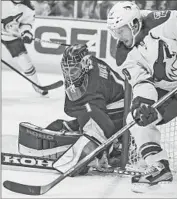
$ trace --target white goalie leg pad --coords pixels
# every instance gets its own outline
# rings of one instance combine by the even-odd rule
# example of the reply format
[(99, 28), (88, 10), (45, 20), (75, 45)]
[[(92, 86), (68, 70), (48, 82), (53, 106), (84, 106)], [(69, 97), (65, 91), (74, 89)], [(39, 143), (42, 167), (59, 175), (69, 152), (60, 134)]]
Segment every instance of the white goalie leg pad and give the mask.
[(63, 173), (64, 173), (71, 168), (76, 165), (80, 158), (84, 147), (87, 145), (90, 140), (84, 136), (81, 136), (76, 143), (69, 148), (55, 163), (54, 161), (53, 167), (59, 171)]
[[(106, 139), (106, 137), (105, 137), (103, 132), (100, 127), (96, 124), (93, 119), (90, 119), (86, 124), (83, 129), (85, 135), (81, 136), (76, 142), (76, 143), (71, 146), (53, 165), (54, 168), (63, 173), (75, 166), (79, 161), (89, 154), (98, 147), (99, 144), (97, 143), (104, 142)], [(90, 140), (89, 138), (90, 136)]]
[(92, 119), (90, 119), (84, 127), (83, 129), (84, 133), (85, 134), (90, 135), (88, 136), (96, 138), (99, 142), (103, 143), (106, 139), (107, 141), (107, 138), (106, 138), (103, 131), (97, 123)]

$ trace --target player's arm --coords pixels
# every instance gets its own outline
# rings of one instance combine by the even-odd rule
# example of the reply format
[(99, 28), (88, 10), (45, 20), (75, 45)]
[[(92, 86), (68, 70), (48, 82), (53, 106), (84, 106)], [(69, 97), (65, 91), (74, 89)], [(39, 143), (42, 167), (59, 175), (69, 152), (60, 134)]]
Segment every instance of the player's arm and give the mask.
[(144, 126), (145, 126), (151, 123), (157, 119), (157, 111), (150, 106), (156, 102), (158, 98), (158, 94), (156, 89), (153, 83), (152, 78), (150, 73), (145, 66), (145, 61), (143, 64), (143, 60), (140, 64), (140, 62), (136, 60), (130, 59), (130, 56), (128, 56), (129, 59), (125, 61), (122, 71), (127, 78), (132, 87), (133, 93), (133, 98), (131, 106), (131, 109), (132, 115), (134, 119), (139, 125)]
[(32, 42), (33, 38), (32, 29), (34, 24), (35, 18), (35, 11), (29, 8), (26, 8), (23, 12), (23, 17), (21, 21), (20, 22), (20, 30), (22, 38), (24, 42), (25, 43), (31, 44), (30, 43)]

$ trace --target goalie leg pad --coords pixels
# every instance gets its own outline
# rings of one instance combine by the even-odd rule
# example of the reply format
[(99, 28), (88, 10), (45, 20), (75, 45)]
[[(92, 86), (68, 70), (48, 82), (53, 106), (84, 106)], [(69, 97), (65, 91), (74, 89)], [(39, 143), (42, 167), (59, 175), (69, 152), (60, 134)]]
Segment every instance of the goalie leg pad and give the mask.
[[(103, 131), (100, 127), (93, 119), (89, 119), (89, 121), (84, 125), (83, 130), (84, 134), (76, 141), (76, 143), (71, 146), (53, 165), (55, 169), (56, 169), (62, 173), (64, 173), (68, 170), (75, 166), (78, 162), (86, 156), (90, 154), (91, 152), (97, 148), (99, 144), (104, 142), (106, 139), (106, 138)], [(98, 154), (98, 156), (102, 156), (102, 154)]]
[(79, 161), (89, 154), (98, 147), (99, 144), (90, 139), (89, 140), (89, 136), (82, 135), (76, 142), (76, 143), (71, 146), (59, 159), (54, 162), (53, 167), (59, 171), (59, 172), (64, 173), (68, 170), (75, 166)]

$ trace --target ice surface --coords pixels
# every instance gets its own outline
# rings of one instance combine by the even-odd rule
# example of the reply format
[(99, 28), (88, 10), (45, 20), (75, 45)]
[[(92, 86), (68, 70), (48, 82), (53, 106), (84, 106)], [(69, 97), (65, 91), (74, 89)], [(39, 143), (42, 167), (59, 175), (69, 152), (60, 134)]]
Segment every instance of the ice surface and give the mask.
[[(20, 122), (29, 122), (44, 127), (57, 118), (70, 118), (65, 115), (63, 110), (64, 88), (60, 88), (50, 91), (48, 98), (38, 96), (33, 90), (31, 84), (15, 73), (10, 71), (2, 71), (2, 141), (3, 145), (2, 150), (4, 152), (17, 152), (17, 146), (13, 138), (10, 143), (4, 142), (3, 144), (3, 136), (12, 135), (15, 137), (18, 136), (18, 126)], [(153, 193), (139, 194), (133, 193), (131, 190), (130, 177), (123, 178), (119, 176), (101, 176), (95, 175), (97, 176), (86, 176), (71, 178), (67, 178), (53, 188), (47, 193), (41, 196), (28, 196), (11, 192), (2, 186), (2, 198), (177, 198), (177, 191), (176, 189), (177, 185), (176, 181), (167, 189), (160, 189)], [(50, 173), (43, 173), (11, 170), (8, 170), (3, 168), (2, 173), (2, 182), (5, 180), (10, 180), (26, 184), (37, 185), (43, 185), (50, 182), (58, 176), (58, 174)], [(38, 76), (43, 86), (54, 82), (62, 78), (61, 76), (52, 74), (40, 74)]]

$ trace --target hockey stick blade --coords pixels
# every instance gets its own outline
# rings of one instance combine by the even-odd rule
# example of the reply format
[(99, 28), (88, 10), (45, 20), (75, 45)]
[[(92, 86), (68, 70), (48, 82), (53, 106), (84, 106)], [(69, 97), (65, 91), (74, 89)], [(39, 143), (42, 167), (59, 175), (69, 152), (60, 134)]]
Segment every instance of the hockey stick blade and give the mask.
[(10, 181), (5, 181), (3, 184), (3, 185), (5, 188), (14, 192), (25, 194), (30, 195), (40, 195), (41, 187), (42, 186), (28, 186), (14, 182)]
[(61, 80), (59, 80), (59, 81), (49, 85), (45, 86), (38, 86), (40, 89), (45, 90), (51, 90), (61, 87), (63, 85), (63, 81)]
[[(120, 130), (114, 134), (106, 141), (100, 145), (93, 151), (88, 155), (79, 161), (78, 163), (63, 174), (60, 175), (60, 176), (50, 183), (46, 185), (38, 186), (29, 185), (25, 185), (18, 183), (10, 181), (6, 181), (3, 183), (4, 187), (14, 192), (29, 195), (41, 195), (47, 192), (53, 187), (59, 183), (63, 180), (68, 176), (72, 176), (70, 175), (82, 168), (86, 165), (103, 150), (109, 146), (115, 139), (119, 137), (126, 131), (136, 124), (136, 123), (134, 120), (125, 126)], [(171, 91), (164, 96), (157, 102), (154, 104), (153, 105), (154, 108), (156, 108), (167, 100), (173, 95), (177, 92), (177, 88), (175, 88), (175, 89)]]
[(7, 189), (14, 192), (23, 194), (28, 195), (42, 195), (47, 192), (53, 187), (61, 181), (67, 176), (62, 174), (60, 176), (50, 183), (46, 185), (41, 186), (27, 185), (21, 184), (16, 182), (10, 181), (4, 181), (3, 186)]

